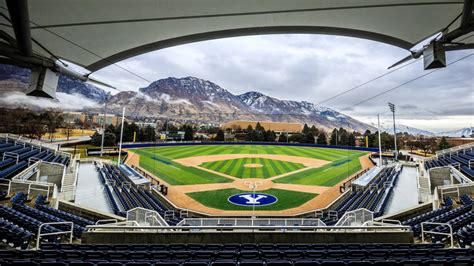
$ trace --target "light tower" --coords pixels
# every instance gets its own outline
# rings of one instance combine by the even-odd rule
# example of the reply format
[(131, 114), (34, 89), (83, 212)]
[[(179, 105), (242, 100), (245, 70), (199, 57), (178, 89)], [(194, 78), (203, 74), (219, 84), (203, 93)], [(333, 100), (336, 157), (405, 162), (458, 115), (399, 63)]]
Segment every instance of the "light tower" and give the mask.
[(395, 151), (394, 155), (395, 157), (395, 161), (398, 161), (398, 157), (397, 142), (396, 130), (395, 117), (395, 109), (396, 109), (394, 104), (392, 103), (388, 103), (388, 105), (392, 113), (393, 117), (393, 121), (394, 139), (394, 145)]

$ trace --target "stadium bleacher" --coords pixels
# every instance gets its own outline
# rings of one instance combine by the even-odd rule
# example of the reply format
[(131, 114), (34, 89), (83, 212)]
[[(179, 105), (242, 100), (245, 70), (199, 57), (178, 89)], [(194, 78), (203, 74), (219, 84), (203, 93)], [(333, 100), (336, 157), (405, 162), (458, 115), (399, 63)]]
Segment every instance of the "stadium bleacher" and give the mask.
[[(362, 208), (369, 210), (374, 212), (374, 218), (384, 214), (386, 207), (401, 170), (397, 171), (394, 167), (387, 167), (380, 172), (369, 184), (368, 186), (362, 189), (358, 190), (354, 188), (348, 193), (351, 194), (344, 199), (335, 207), (333, 211), (337, 212), (337, 218), (342, 217), (347, 212)], [(327, 213), (323, 218), (323, 222), (329, 225), (334, 224), (336, 221), (335, 216), (331, 216)]]
[(9, 142), (5, 139), (0, 139), (0, 179), (10, 179), (16, 174), (20, 172), (28, 166), (30, 158), (47, 162), (53, 162), (62, 164), (68, 166), (71, 159), (67, 156), (59, 154), (55, 155), (54, 151), (48, 149), (43, 147), (39, 147), (26, 142), (17, 141), (13, 142)]
[(334, 245), (314, 244), (183, 244), (153, 245), (71, 245), (43, 244), (41, 250), (31, 251), (18, 251), (14, 250), (0, 251), (0, 262), (9, 263), (9, 265), (20, 265), (20, 263), (32, 263), (30, 265), (135, 265), (171, 265), (176, 266), (183, 265), (209, 265), (213, 266), (248, 265), (395, 265), (448, 265), (471, 265), (474, 254), (474, 249), (459, 249), (451, 250), (443, 249), (443, 245), (429, 244), (340, 244)]
[(435, 167), (439, 167), (451, 165), (455, 167), (459, 166), (459, 170), (468, 177), (472, 180), (474, 180), (474, 170), (472, 165), (474, 164), (474, 152), (471, 147), (467, 149), (461, 150), (450, 153), (446, 153), (441, 155), (434, 159), (425, 161), (424, 165), (427, 170)]
[[(461, 205), (457, 208), (453, 208), (453, 201), (450, 197), (444, 200), (452, 204), (447, 204), (443, 207), (400, 222), (405, 225), (411, 226), (415, 237), (420, 237), (422, 233), (422, 223), (428, 223), (423, 225), (423, 229), (434, 232), (445, 233), (450, 233), (449, 226), (453, 229), (453, 234), (457, 235), (459, 243), (462, 243), (462, 247), (471, 246), (472, 243), (473, 233), (471, 229), (474, 221), (473, 201), (469, 195), (460, 196)], [(431, 241), (434, 243), (446, 243), (448, 237), (444, 234), (431, 234)], [(433, 223), (444, 223), (441, 225), (431, 223)]]
[(103, 164), (100, 166), (96, 164), (100, 180), (105, 187), (106, 197), (108, 200), (109, 204), (115, 215), (125, 216), (125, 212), (134, 208), (139, 207), (156, 211), (167, 220), (168, 224), (175, 225), (182, 219), (173, 215), (164, 215), (172, 211), (163, 204), (158, 197), (154, 196), (151, 192), (144, 188), (133, 187), (127, 179), (116, 165), (107, 164)]
[[(31, 238), (37, 235), (39, 227), (44, 223), (57, 222), (73, 222), (73, 236), (79, 239), (85, 230), (85, 226), (95, 224), (96, 221), (90, 220), (77, 215), (53, 208), (44, 204), (46, 196), (38, 195), (35, 202), (35, 208), (29, 206), (24, 202), (28, 202), (28, 195), (22, 192), (18, 192), (11, 198), (12, 208), (0, 204), (0, 232), (2, 232), (1, 241), (8, 243), (15, 247), (19, 247), (24, 249), (28, 247), (28, 244)], [(68, 231), (72, 228), (68, 225), (44, 225), (42, 229), (42, 233), (56, 233)], [(48, 242), (54, 242), (62, 240), (60, 235), (44, 236)]]

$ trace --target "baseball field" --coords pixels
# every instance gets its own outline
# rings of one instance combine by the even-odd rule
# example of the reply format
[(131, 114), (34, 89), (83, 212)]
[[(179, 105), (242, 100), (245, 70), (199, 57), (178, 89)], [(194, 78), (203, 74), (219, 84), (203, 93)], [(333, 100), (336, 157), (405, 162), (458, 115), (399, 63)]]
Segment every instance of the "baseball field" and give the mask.
[[(216, 214), (246, 213), (250, 210), (273, 212), (272, 211), (298, 210), (319, 201), (320, 206), (322, 201), (330, 201), (329, 193), (337, 197), (338, 184), (360, 171), (371, 166), (366, 160), (368, 152), (350, 150), (306, 147), (267, 145), (193, 145), (191, 146), (161, 146), (145, 148), (129, 149), (128, 163), (136, 166), (147, 172), (162, 184), (169, 186), (168, 199), (180, 207)], [(255, 201), (252, 197), (260, 199), (267, 197), (275, 198), (273, 202), (259, 205), (261, 201)], [(242, 202), (232, 202), (231, 197), (242, 194)]]

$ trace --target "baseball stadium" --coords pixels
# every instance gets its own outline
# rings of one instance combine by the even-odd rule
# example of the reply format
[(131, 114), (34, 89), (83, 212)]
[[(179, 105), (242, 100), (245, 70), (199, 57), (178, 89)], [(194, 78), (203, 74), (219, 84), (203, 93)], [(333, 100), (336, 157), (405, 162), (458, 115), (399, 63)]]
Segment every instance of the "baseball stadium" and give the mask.
[[(395, 121), (396, 104), (388, 103), (393, 128), (382, 129), (377, 109), (366, 102), (416, 81), (436, 71), (468, 58), (472, 53), (456, 60), (450, 59), (453, 51), (467, 51), (474, 47), (474, 4), (472, 0), (286, 1), (263, 0), (221, 1), (139, 0), (133, 1), (1, 0), (0, 53), (1, 102), (17, 102), (17, 108), (0, 107), (0, 266), (272, 266), (333, 265), (471, 266), (474, 260), (474, 127), (460, 137), (407, 133)], [(342, 92), (336, 90), (336, 81), (327, 89), (336, 93), (333, 99), (385, 77), (419, 60), (424, 73), (404, 81), (390, 80), (396, 86), (373, 91), (373, 96), (359, 93), (351, 100), (372, 117), (377, 117), (377, 124), (366, 124), (336, 111), (305, 101), (282, 101), (262, 94), (269, 101), (252, 101), (245, 97), (258, 92), (235, 95), (216, 85), (193, 77), (152, 81), (135, 71), (143, 64), (150, 68), (149, 62), (123, 61), (137, 56), (182, 45), (229, 38), (271, 34), (333, 35), (367, 40), (396, 48), (409, 55), (388, 68), (378, 69), (377, 58), (360, 64), (357, 44), (345, 60), (361, 69), (368, 65), (384, 74), (374, 77), (357, 76), (354, 80), (364, 83)], [(147, 88), (119, 92), (115, 98), (109, 91), (120, 90), (93, 75), (100, 69), (119, 69), (150, 85), (161, 85), (166, 94), (145, 94)], [(178, 61), (179, 57), (193, 58), (194, 62), (207, 60), (192, 49), (170, 58), (150, 57), (150, 61)], [(90, 107), (87, 112), (55, 111), (56, 106), (65, 99), (72, 106), (85, 104)], [(170, 95), (177, 85), (188, 86), (190, 97), (174, 101)], [(222, 65), (212, 64), (213, 71), (220, 74), (232, 62), (221, 58)], [(470, 95), (457, 95), (452, 83), (453, 90), (439, 96), (456, 95), (455, 106)], [(25, 108), (29, 102), (47, 103), (41, 110)], [(400, 102), (396, 105), (414, 114), (420, 109)], [(113, 71), (115, 82), (131, 86), (121, 75)], [(204, 98), (196, 86), (189, 89), (191, 82), (199, 83), (209, 98)], [(291, 65), (298, 61), (278, 55), (279, 63), (288, 60)], [(292, 39), (296, 51), (307, 45)], [(232, 78), (244, 83), (246, 78), (231, 72)], [(304, 75), (319, 76), (305, 65)], [(88, 103), (94, 97), (101, 98), (98, 106)], [(298, 106), (304, 107), (300, 113), (288, 113)], [(275, 102), (285, 102), (285, 114)], [(272, 72), (271, 79), (287, 82)], [(244, 69), (251, 74), (267, 70)], [(463, 79), (461, 73), (453, 73), (453, 79)], [(429, 111), (429, 120), (441, 112)], [(199, 68), (192, 62), (187, 68)], [(213, 112), (204, 112), (211, 105)]]
[[(352, 178), (374, 166), (368, 157), (369, 152), (365, 151), (292, 146), (254, 145), (231, 145), (209, 145), (169, 146), (129, 149), (126, 163), (136, 169), (150, 177), (153, 183), (165, 185), (168, 189), (169, 200), (179, 207), (213, 215), (238, 215), (251, 216), (253, 211), (261, 215), (292, 215), (305, 212), (310, 212), (315, 209), (324, 208), (335, 200), (339, 195), (340, 186)], [(255, 192), (269, 194), (275, 196), (277, 202), (252, 210), (252, 206), (236, 205), (228, 200), (233, 194)]]

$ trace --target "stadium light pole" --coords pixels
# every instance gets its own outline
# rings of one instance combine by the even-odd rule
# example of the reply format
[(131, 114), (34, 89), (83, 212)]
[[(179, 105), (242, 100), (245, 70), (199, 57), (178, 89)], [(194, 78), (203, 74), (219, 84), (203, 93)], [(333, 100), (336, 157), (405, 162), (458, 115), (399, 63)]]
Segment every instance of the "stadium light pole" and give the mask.
[(125, 111), (125, 107), (123, 107), (122, 116), (121, 130), (120, 137), (119, 149), (118, 160), (118, 166), (120, 165), (121, 157), (122, 144), (123, 136), (124, 120)]
[(110, 91), (106, 96), (105, 102), (104, 105), (104, 112), (103, 116), (102, 131), (101, 144), (100, 157), (104, 156), (103, 155), (104, 142), (105, 134), (106, 117), (107, 107), (107, 103), (110, 95)]
[(379, 154), (379, 166), (381, 166), (383, 162), (382, 159), (382, 155), (381, 140), (380, 123), (379, 114), (377, 114), (378, 124), (378, 138)]
[(395, 117), (395, 110), (396, 108), (394, 104), (392, 103), (388, 103), (388, 105), (392, 113), (393, 117), (393, 121), (394, 139), (395, 157), (395, 161), (398, 161), (398, 157), (397, 142), (396, 130)]

